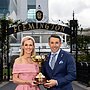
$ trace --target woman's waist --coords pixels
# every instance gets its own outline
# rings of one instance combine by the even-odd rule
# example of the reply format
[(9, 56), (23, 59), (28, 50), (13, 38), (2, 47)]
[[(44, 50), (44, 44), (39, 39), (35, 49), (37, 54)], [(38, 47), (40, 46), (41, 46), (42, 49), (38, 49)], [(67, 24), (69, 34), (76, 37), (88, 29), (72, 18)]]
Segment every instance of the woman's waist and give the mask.
[(18, 78), (21, 78), (19, 79), (26, 80), (34, 80), (35, 78), (36, 77), (31, 77), (23, 76)]
[(20, 79), (25, 80), (34, 80), (35, 78), (35, 76), (19, 76)]

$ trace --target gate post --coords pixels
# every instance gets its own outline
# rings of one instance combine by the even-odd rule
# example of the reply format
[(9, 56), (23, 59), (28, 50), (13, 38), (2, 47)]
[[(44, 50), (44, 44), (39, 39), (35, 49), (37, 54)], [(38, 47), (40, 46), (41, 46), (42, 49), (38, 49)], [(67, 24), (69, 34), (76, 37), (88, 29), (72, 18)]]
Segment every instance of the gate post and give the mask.
[[(1, 48), (2, 50), (1, 50), (1, 53), (2, 53), (2, 72), (1, 72), (1, 77), (3, 81), (3, 73), (6, 73), (7, 77), (6, 80), (9, 80), (10, 79), (10, 65), (9, 65), (9, 36), (8, 36), (8, 28), (9, 28), (8, 20), (5, 20), (5, 19), (1, 20), (1, 33), (2, 33), (2, 41), (1, 41), (2, 43), (1, 43), (1, 46), (2, 48)], [(6, 72), (3, 72), (3, 67), (4, 67), (4, 64), (6, 65), (7, 68), (6, 68), (6, 70), (5, 70)], [(4, 63), (5, 62), (5, 63)]]
[[(74, 40), (73, 40), (72, 39), (72, 35), (71, 37), (70, 35), (71, 39), (71, 54), (73, 50), (72, 49), (72, 43), (74, 44), (75, 43), (75, 54), (76, 64), (76, 68), (77, 70), (77, 65), (78, 53), (78, 42), (77, 35), (78, 31), (77, 33), (78, 27), (78, 20), (75, 20), (74, 17), (74, 11), (73, 13), (73, 20), (70, 20), (70, 27), (72, 31), (71, 33), (74, 32), (75, 34)], [(73, 41), (74, 41), (73, 43), (72, 40)], [(78, 72), (77, 71), (77, 73), (78, 73)]]
[(73, 14), (73, 20), (70, 20), (70, 23), (71, 33), (75, 33), (75, 35), (72, 39), (72, 36), (70, 36), (71, 38), (71, 52), (70, 50), (71, 54), (73, 50), (72, 48), (72, 44), (74, 44), (72, 41), (74, 37), (75, 45), (75, 52), (76, 50), (75, 54), (76, 62), (77, 62), (78, 48), (78, 47), (77, 43), (78, 44), (77, 40), (77, 36), (78, 24), (78, 20), (74, 20), (74, 12)]

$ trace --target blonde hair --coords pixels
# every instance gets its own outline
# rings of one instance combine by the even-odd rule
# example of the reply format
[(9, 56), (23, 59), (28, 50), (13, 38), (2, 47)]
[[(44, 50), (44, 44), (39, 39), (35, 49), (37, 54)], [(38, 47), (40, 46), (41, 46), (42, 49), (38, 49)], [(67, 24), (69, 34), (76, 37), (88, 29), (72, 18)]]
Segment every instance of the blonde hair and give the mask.
[[(35, 56), (36, 55), (35, 48), (35, 41), (33, 37), (29, 36), (26, 36), (22, 38), (21, 42), (21, 46), (23, 46), (25, 41), (28, 40), (32, 40), (34, 47), (33, 52), (32, 50), (31, 56)], [(21, 49), (20, 56), (24, 55), (24, 51), (22, 47)]]

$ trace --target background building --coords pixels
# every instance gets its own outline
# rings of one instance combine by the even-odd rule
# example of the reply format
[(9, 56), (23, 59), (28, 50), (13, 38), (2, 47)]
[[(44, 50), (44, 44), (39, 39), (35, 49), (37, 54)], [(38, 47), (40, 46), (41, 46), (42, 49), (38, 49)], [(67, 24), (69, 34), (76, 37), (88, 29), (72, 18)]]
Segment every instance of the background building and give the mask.
[[(49, 17), (48, 4), (48, 0), (6, 0), (5, 2), (5, 0), (3, 0), (3, 4), (1, 8), (3, 9), (1, 9), (2, 13), (0, 14), (3, 14), (3, 10), (5, 10), (4, 12), (7, 19), (12, 19), (14, 22), (17, 21), (25, 23), (29, 22), (44, 23), (49, 23)], [(39, 29), (35, 29), (37, 30), (33, 30), (27, 31), (19, 32), (16, 34), (14, 34), (10, 35), (9, 42), (10, 40), (10, 51), (9, 51), (10, 53), (9, 54), (11, 57), (15, 55), (19, 55), (20, 49), (20, 42), (22, 37), (28, 35), (29, 35), (35, 38), (36, 44), (36, 52), (40, 54), (44, 53), (45, 54), (51, 51), (50, 50), (50, 49), (47, 42), (48, 41), (48, 37), (52, 34), (59, 34), (61, 38), (62, 42), (62, 47), (60, 48), (64, 49), (69, 52), (70, 50), (69, 46), (67, 44), (67, 34), (66, 34), (59, 32), (49, 30)], [(36, 15), (37, 11), (41, 11), (43, 13), (41, 21), (40, 19), (39, 21), (36, 17)], [(6, 1), (7, 1), (7, 5), (6, 2)]]

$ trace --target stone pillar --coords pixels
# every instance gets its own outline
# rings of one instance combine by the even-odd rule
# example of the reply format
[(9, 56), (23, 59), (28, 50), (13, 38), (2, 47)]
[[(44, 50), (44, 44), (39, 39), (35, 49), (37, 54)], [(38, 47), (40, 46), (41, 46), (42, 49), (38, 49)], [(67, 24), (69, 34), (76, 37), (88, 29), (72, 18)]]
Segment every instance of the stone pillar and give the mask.
[(17, 0), (17, 18), (18, 20), (25, 21), (27, 18), (27, 0)]

